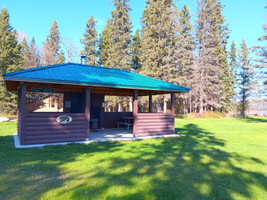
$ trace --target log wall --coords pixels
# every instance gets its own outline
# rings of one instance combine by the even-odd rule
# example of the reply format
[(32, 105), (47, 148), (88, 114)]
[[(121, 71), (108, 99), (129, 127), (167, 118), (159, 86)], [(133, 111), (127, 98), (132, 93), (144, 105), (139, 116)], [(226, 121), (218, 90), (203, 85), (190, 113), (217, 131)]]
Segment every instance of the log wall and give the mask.
[[(86, 139), (86, 128), (87, 126), (85, 113), (39, 113), (26, 113), (25, 126), (25, 144), (37, 144), (52, 143), (63, 142), (78, 141), (82, 141)], [(72, 122), (65, 124), (58, 123), (56, 120), (57, 116), (66, 115), (72, 117)]]
[(172, 134), (174, 133), (173, 129), (174, 125), (174, 119), (171, 113), (138, 113), (137, 118), (137, 127), (136, 134), (138, 137), (147, 136), (163, 135)]

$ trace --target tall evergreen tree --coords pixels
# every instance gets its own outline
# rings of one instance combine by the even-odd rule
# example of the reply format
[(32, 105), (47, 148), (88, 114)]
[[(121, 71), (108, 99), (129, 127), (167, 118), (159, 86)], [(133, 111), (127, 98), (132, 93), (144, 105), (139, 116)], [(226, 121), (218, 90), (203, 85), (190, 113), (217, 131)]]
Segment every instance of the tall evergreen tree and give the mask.
[(37, 47), (35, 41), (34, 37), (33, 37), (30, 43), (30, 49), (31, 55), (30, 66), (34, 67), (32, 68), (40, 67), (41, 61), (40, 55)]
[(198, 0), (198, 15), (196, 31), (196, 38), (198, 51), (197, 58), (196, 74), (198, 78), (196, 80), (196, 91), (199, 91), (196, 95), (196, 100), (198, 103), (198, 108), (199, 112), (209, 109), (222, 109), (225, 103), (226, 95), (228, 88), (229, 81), (226, 76), (229, 76), (229, 67), (227, 61), (227, 52), (225, 47), (227, 42), (228, 35), (229, 33), (227, 25), (224, 25), (225, 20), (222, 14), (222, 10), (223, 6), (221, 4), (218, 0)]
[(171, 50), (172, 45), (171, 41), (173, 34), (173, 26), (174, 21), (173, 16), (173, 9), (175, 5), (172, 0), (157, 1), (149, 0), (146, 3), (145, 9), (143, 13), (141, 22), (142, 26), (141, 34), (142, 42), (142, 46), (141, 63), (142, 67), (141, 72), (146, 75), (157, 78), (167, 81), (172, 78), (169, 72), (172, 72), (170, 65), (172, 59), (171, 54), (172, 48)]
[[(267, 23), (263, 24), (263, 29), (264, 33), (260, 38), (259, 36), (258, 41), (262, 42), (262, 45), (259, 45), (253, 48), (256, 50), (256, 54), (257, 58), (255, 60), (257, 63), (256, 67), (257, 67), (260, 73), (260, 77), (259, 75), (260, 80), (260, 84), (263, 84), (263, 89), (262, 94), (263, 92), (266, 98), (267, 94), (267, 57), (267, 41), (266, 43), (267, 37)], [(264, 7), (267, 8), (267, 6)]]
[(191, 112), (191, 107), (192, 99), (191, 97), (194, 93), (194, 86), (193, 88), (194, 80), (194, 54), (195, 46), (193, 34), (193, 26), (191, 23), (191, 17), (189, 9), (188, 9), (186, 4), (185, 4), (179, 15), (178, 19), (179, 23), (177, 26), (178, 29), (177, 32), (178, 35), (176, 41), (176, 56), (177, 60), (176, 61), (178, 69), (178, 76), (179, 84), (184, 86), (187, 87), (191, 88), (191, 89), (190, 93), (186, 93), (179, 96), (182, 98), (183, 104), (184, 113)]
[(230, 68), (229, 72), (230, 70), (230, 77), (232, 81), (232, 89), (231, 87), (232, 95), (232, 100), (235, 95), (236, 95), (235, 90), (237, 83), (237, 69), (238, 65), (237, 63), (236, 46), (234, 41), (232, 41), (231, 48), (229, 54), (230, 63), (229, 64)]
[(97, 59), (98, 55), (97, 51), (98, 45), (97, 32), (95, 26), (96, 21), (94, 19), (92, 15), (89, 20), (86, 23), (86, 28), (84, 34), (83, 33), (84, 39), (81, 39), (81, 43), (84, 45), (84, 49), (81, 52), (81, 54), (86, 56), (86, 63), (90, 65), (97, 65)]
[(111, 46), (108, 58), (105, 64), (105, 67), (119, 68), (127, 70), (130, 70), (130, 55), (131, 33), (132, 25), (130, 17), (129, 12), (131, 9), (128, 3), (129, 0), (113, 0), (113, 4), (115, 7), (111, 14), (112, 16), (110, 20), (111, 24), (112, 38), (112, 46)]
[(99, 57), (99, 64), (102, 66), (106, 66), (106, 63), (108, 58), (110, 54), (111, 49), (113, 44), (112, 34), (111, 21), (112, 20), (108, 19), (106, 24), (101, 35), (100, 34), (99, 47), (100, 54)]
[(248, 48), (247, 47), (245, 40), (244, 39), (242, 40), (241, 49), (239, 49), (239, 59), (240, 71), (239, 76), (240, 90), (239, 95), (240, 93), (241, 103), (241, 116), (244, 117), (245, 117), (245, 110), (247, 109), (248, 103), (248, 99), (251, 93), (251, 92), (253, 85), (253, 78), (254, 72), (252, 68), (251, 58), (249, 55), (250, 53)]
[(226, 43), (223, 42), (223, 46), (220, 51), (221, 58), (220, 62), (220, 66), (222, 70), (223, 73), (221, 79), (222, 79), (222, 83), (223, 95), (221, 96), (222, 100), (222, 107), (221, 111), (225, 111), (228, 112), (233, 109), (232, 102), (233, 104), (233, 99), (235, 94), (234, 87), (234, 83), (233, 76), (231, 73), (231, 68), (228, 62), (228, 52), (226, 49)]
[(30, 48), (25, 37), (24, 36), (21, 42), (21, 55), (23, 59), (22, 67), (23, 69), (27, 69), (31, 68), (31, 62), (30, 64), (31, 56), (32, 56), (30, 50)]
[(5, 89), (4, 83), (2, 75), (4, 73), (20, 70), (21, 65), (22, 61), (21, 54), (21, 47), (18, 43), (16, 37), (17, 39), (17, 34), (16, 32), (10, 24), (9, 21), (9, 14), (7, 9), (3, 8), (0, 13), (0, 112), (11, 113), (16, 113), (16, 96), (14, 93), (8, 92)]
[[(142, 40), (141, 45), (142, 43), (141, 63), (142, 67), (140, 71), (143, 74), (166, 81), (177, 83), (177, 69), (175, 65), (175, 48), (176, 44), (175, 31), (177, 28), (178, 24), (176, 19), (178, 18), (179, 12), (173, 1), (171, 0), (158, 1), (148, 0), (146, 3), (145, 9), (143, 13), (141, 22), (142, 26), (141, 35)], [(165, 94), (163, 97), (164, 112), (166, 112), (167, 102), (168, 97)]]
[(233, 74), (233, 77), (236, 73), (237, 62), (236, 51), (236, 46), (234, 41), (232, 41), (230, 52), (229, 55), (230, 61), (229, 65), (230, 63), (230, 70), (232, 76)]
[(140, 31), (138, 30), (136, 30), (135, 35), (134, 34), (133, 39), (131, 47), (131, 68), (135, 71), (139, 70), (141, 68), (140, 59), (142, 46), (141, 45)]
[[(186, 4), (185, 4), (183, 8), (180, 13), (179, 20), (180, 24), (178, 33), (180, 36), (180, 41), (177, 41), (178, 52), (177, 55), (179, 59), (177, 65), (179, 69), (180, 76), (185, 78), (187, 81), (185, 81), (184, 84), (188, 84), (188, 80), (192, 79), (193, 70), (194, 52), (195, 45), (194, 47), (194, 40), (192, 32), (192, 27), (193, 27), (190, 20), (191, 20), (191, 16)], [(190, 85), (191, 84), (187, 85), (190, 86)]]
[(46, 66), (46, 65), (50, 65), (63, 63), (65, 59), (62, 51), (60, 51), (61, 47), (60, 48), (61, 38), (58, 28), (58, 26), (56, 20), (54, 20), (53, 23), (52, 27), (50, 28), (50, 32), (47, 37), (46, 41), (44, 44), (44, 48), (42, 58), (42, 64)]
[(29, 46), (28, 43), (25, 37), (24, 37), (21, 42), (21, 55), (23, 59), (22, 68), (26, 69), (39, 67), (40, 65), (40, 58), (39, 53), (35, 44), (35, 41), (33, 37), (31, 41)]

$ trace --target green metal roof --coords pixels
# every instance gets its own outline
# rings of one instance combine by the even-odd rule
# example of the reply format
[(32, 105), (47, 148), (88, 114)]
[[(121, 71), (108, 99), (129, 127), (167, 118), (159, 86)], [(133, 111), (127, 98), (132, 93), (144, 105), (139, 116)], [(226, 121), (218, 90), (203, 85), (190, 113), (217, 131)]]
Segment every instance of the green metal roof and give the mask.
[(151, 90), (158, 90), (178, 92), (189, 92), (191, 89), (184, 87), (163, 81), (146, 76), (124, 70), (120, 69), (111, 68), (99, 67), (88, 65), (84, 65), (72, 63), (67, 63), (65, 64), (61, 64), (35, 68), (24, 70), (8, 73), (3, 74), (4, 79), (7, 80), (22, 81), (37, 82), (56, 83), (75, 84), (95, 86), (115, 87), (122, 88), (138, 89)]

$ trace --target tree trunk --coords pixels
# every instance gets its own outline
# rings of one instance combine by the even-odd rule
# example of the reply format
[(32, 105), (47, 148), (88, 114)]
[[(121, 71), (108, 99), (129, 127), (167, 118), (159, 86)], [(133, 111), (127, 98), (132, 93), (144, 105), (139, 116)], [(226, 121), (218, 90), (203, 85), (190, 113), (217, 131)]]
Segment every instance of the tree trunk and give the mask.
[(200, 95), (199, 102), (199, 113), (202, 113), (203, 111), (203, 97), (204, 96)]
[(244, 97), (242, 101), (242, 105), (241, 116), (244, 117), (245, 117), (245, 104)]
[(163, 107), (163, 112), (166, 113), (167, 111), (167, 99), (165, 95), (163, 97), (164, 106)]

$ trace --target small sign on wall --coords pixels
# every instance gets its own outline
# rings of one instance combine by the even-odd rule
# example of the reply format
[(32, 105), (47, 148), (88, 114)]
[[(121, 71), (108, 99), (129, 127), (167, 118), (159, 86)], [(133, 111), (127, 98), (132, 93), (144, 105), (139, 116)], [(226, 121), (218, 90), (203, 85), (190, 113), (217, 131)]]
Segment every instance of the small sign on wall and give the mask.
[(38, 87), (32, 87), (32, 92), (37, 92), (50, 93), (54, 93), (55, 89), (54, 88), (50, 88)]
[(69, 101), (65, 101), (65, 108), (70, 108), (71, 106), (71, 102)]
[(67, 115), (60, 115), (62, 116), (58, 116), (56, 119), (57, 122), (63, 124), (67, 124), (71, 122), (72, 121), (72, 117), (71, 117)]

